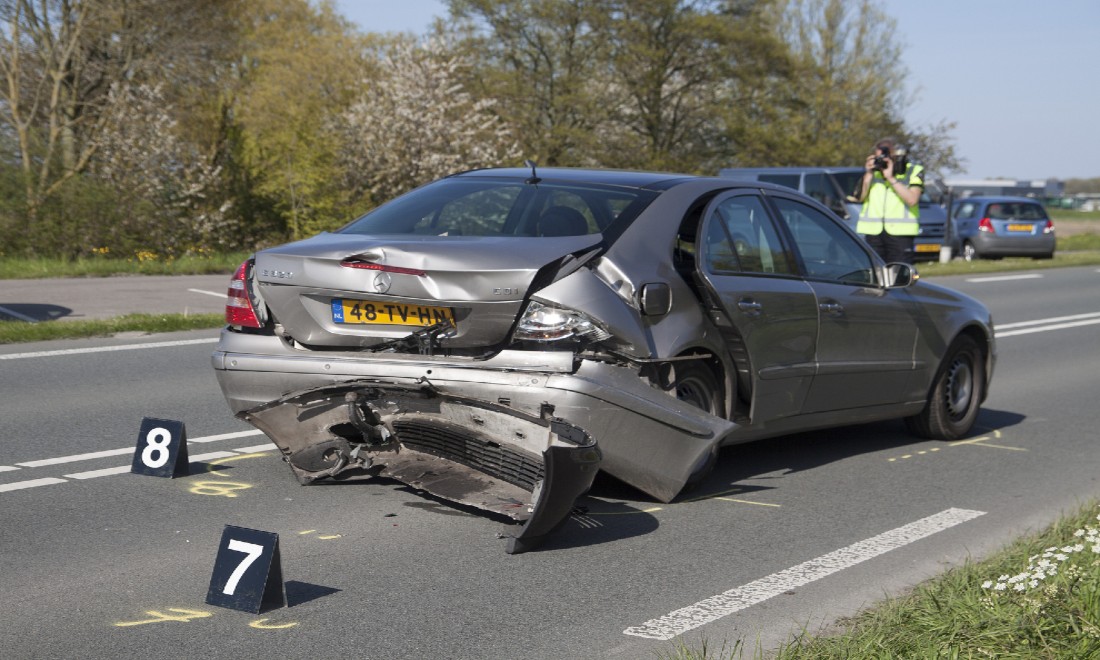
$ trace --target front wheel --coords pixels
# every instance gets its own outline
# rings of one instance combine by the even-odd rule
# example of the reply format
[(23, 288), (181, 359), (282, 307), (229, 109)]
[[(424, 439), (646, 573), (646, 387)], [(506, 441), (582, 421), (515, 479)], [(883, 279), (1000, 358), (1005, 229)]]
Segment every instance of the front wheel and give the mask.
[(910, 431), (924, 438), (946, 440), (956, 440), (966, 435), (973, 428), (985, 390), (984, 352), (971, 337), (961, 336), (953, 343), (940, 367), (925, 407), (921, 412), (905, 420)]

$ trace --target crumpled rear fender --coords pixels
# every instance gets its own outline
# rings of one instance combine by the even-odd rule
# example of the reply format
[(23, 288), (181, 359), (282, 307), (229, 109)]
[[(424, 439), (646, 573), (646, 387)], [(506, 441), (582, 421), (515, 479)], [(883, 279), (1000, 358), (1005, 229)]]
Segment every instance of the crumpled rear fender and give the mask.
[(578, 426), (553, 416), (553, 406), (545, 405), (539, 417), (488, 401), (442, 393), (424, 378), (417, 385), (356, 381), (298, 391), (243, 412), (238, 415), (266, 433), (280, 450), (299, 482), (305, 484), (324, 478), (340, 479), (363, 474), (392, 478), (442, 498), (500, 514), (524, 523), (520, 532), (509, 539), (506, 552), (517, 553), (533, 549), (570, 516), (576, 499), (590, 488), (601, 462), (601, 453), (591, 435)]

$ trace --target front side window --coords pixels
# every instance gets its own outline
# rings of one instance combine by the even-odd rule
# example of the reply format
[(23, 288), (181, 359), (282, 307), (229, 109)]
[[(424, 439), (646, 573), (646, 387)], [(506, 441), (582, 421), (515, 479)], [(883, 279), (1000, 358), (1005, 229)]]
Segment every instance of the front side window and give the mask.
[(847, 232), (835, 221), (817, 209), (803, 203), (784, 198), (775, 198), (775, 202), (802, 258), (809, 278), (864, 284), (875, 283), (873, 260), (857, 239)]
[(721, 274), (744, 273), (793, 274), (794, 270), (760, 198), (754, 195), (743, 195), (725, 199), (718, 203), (711, 212), (705, 237), (706, 265), (711, 272)]

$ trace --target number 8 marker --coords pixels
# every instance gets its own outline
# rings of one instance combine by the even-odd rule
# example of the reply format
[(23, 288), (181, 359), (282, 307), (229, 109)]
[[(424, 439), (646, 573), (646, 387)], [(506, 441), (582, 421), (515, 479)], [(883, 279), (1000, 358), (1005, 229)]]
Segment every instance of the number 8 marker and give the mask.
[[(141, 458), (143, 463), (151, 468), (159, 468), (165, 465), (169, 458), (169, 447), (172, 439), (169, 431), (162, 427), (156, 427), (148, 432), (146, 436), (147, 445), (142, 452)], [(158, 454), (157, 458), (153, 458), (154, 453)]]

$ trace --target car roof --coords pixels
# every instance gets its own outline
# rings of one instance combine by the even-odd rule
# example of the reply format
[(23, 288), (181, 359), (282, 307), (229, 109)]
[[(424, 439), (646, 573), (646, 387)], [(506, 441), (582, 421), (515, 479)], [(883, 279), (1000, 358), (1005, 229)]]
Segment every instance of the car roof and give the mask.
[(1042, 205), (1041, 201), (1033, 198), (1017, 196), (970, 196), (956, 200), (957, 203), (972, 202), (979, 202), (984, 203), (995, 202), (999, 203), (1006, 202), (1022, 202)]
[(788, 166), (786, 167), (747, 167), (725, 168), (719, 170), (719, 176), (726, 176), (727, 174), (758, 173), (793, 174), (799, 173), (836, 172), (860, 172), (864, 171), (864, 167), (852, 166)]
[[(534, 171), (536, 176), (543, 180), (556, 182), (595, 183), (645, 189), (664, 190), (681, 183), (712, 178), (686, 174), (621, 170), (547, 167), (535, 167)], [(454, 177), (494, 177), (526, 179), (532, 176), (532, 168), (489, 168), (468, 171), (452, 175)]]

